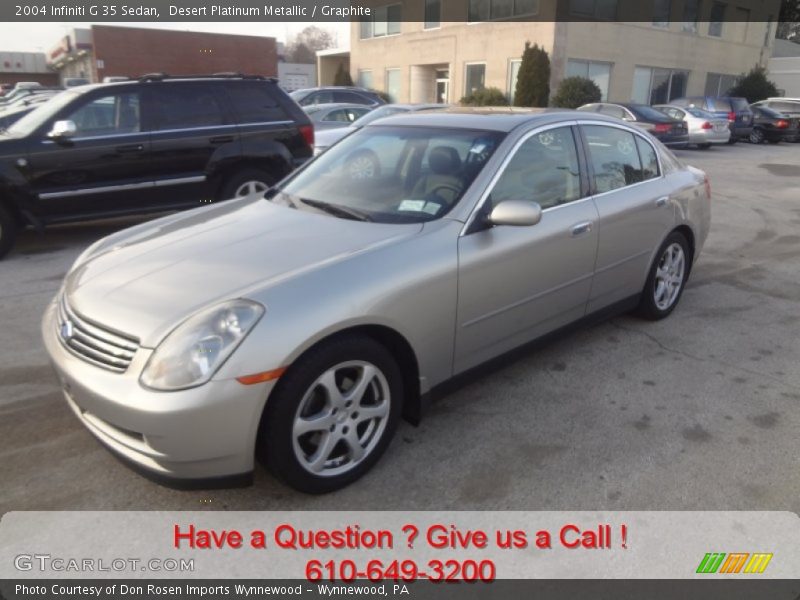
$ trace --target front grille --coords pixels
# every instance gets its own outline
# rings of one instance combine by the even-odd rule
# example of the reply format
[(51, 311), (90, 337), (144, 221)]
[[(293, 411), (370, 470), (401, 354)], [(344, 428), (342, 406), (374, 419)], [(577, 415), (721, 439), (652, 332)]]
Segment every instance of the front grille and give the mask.
[(122, 373), (128, 368), (139, 345), (138, 340), (134, 337), (119, 333), (92, 322), (80, 316), (70, 308), (63, 295), (59, 301), (59, 316), (57, 326), (57, 336), (65, 348), (78, 357), (90, 363), (117, 373)]

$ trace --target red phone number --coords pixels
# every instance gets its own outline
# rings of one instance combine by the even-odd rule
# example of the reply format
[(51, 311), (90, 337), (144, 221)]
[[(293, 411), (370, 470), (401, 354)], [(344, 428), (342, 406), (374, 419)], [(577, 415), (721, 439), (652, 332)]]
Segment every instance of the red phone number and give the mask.
[(443, 581), (488, 582), (494, 581), (496, 576), (495, 564), (490, 560), (431, 560), (420, 566), (413, 560), (394, 560), (386, 562), (377, 559), (368, 561), (364, 569), (352, 560), (347, 559), (339, 561), (330, 560), (324, 563), (319, 560), (311, 560), (306, 565), (306, 578), (313, 583), (321, 580), (351, 582), (357, 579), (367, 579), (374, 582), (385, 580), (404, 581), (408, 582), (418, 579), (425, 579), (435, 582)]

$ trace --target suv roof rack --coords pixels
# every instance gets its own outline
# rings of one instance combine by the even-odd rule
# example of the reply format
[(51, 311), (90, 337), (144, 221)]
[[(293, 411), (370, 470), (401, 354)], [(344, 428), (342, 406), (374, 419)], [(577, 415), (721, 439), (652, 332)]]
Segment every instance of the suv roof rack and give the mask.
[(276, 82), (277, 78), (258, 75), (248, 75), (236, 72), (221, 72), (217, 73), (200, 75), (171, 75), (164, 73), (154, 73), (146, 74), (138, 78), (138, 81), (144, 82), (151, 81), (176, 80), (189, 79), (218, 79), (223, 78), (238, 79), (259, 80)]

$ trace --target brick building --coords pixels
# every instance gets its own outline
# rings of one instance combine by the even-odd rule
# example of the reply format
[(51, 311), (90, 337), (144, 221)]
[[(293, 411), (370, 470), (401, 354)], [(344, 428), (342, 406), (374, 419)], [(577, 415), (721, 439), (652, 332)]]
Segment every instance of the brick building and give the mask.
[(48, 69), (44, 53), (36, 52), (0, 52), (0, 83), (14, 84), (21, 81), (35, 81), (47, 86), (54, 86), (58, 84), (58, 76)]
[(76, 29), (63, 39), (48, 55), (51, 68), (58, 72), (62, 82), (65, 77), (85, 77), (94, 82), (101, 82), (104, 77), (115, 76), (137, 77), (148, 73), (161, 72), (173, 75), (206, 74), (230, 71), (276, 77), (278, 56), (275, 38), (265, 37), (99, 25), (94, 25), (89, 29)]

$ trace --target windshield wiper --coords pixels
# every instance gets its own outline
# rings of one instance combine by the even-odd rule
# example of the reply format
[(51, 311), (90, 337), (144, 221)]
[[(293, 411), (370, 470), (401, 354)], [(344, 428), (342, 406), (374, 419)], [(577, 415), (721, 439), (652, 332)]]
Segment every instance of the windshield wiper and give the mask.
[(372, 219), (364, 212), (352, 208), (310, 199), (300, 198), (299, 200), (303, 203), (314, 208), (321, 210), (335, 216), (348, 219), (360, 221), (371, 221)]

